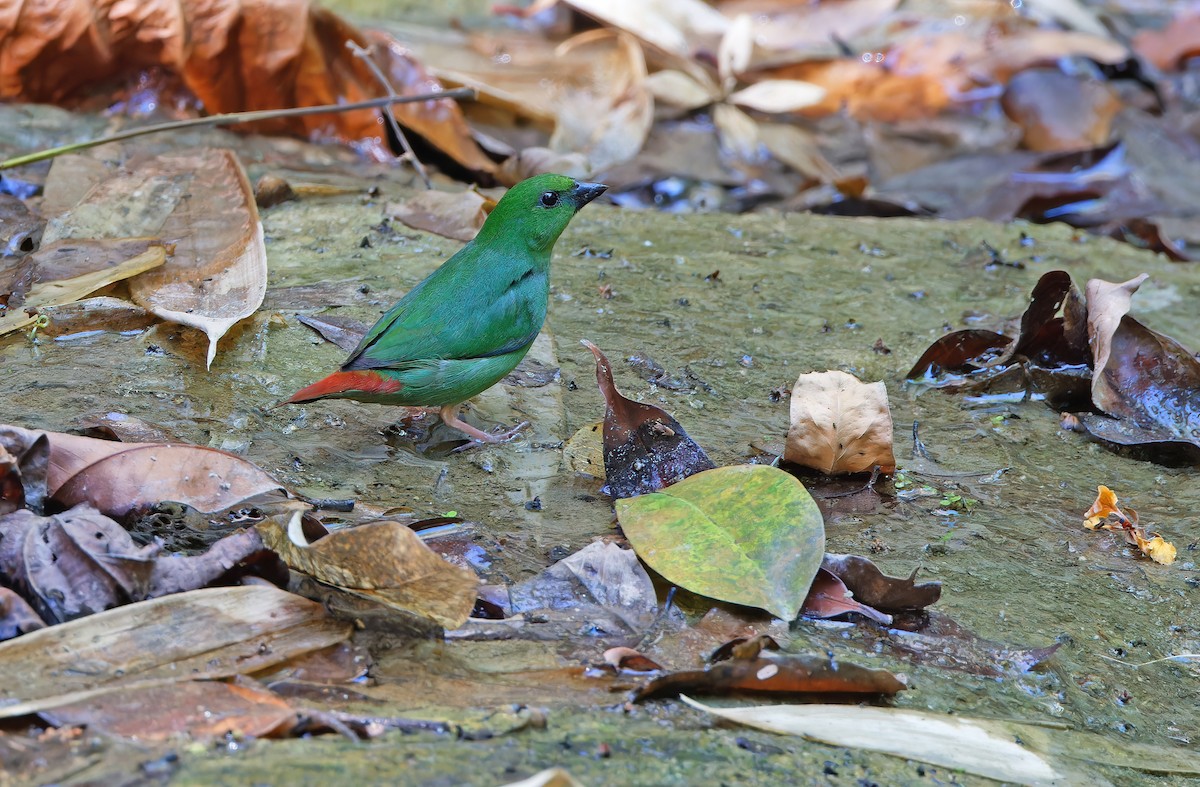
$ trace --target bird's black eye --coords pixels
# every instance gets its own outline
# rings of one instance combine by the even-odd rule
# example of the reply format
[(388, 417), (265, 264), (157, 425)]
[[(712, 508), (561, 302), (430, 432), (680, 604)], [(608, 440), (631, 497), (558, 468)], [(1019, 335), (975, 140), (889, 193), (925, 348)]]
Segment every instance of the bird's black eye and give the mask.
[(542, 194), (539, 201), (541, 206), (547, 208), (552, 208), (558, 203), (559, 197), (557, 193), (553, 191), (547, 191)]

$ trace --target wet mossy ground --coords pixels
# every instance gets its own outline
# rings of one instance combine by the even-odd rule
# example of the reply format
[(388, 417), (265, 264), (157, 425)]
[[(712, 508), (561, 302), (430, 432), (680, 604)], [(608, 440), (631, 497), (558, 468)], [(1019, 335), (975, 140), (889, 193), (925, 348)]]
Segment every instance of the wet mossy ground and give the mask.
[[(781, 215), (660, 215), (589, 205), (558, 243), (549, 320), (535, 356), (561, 369), (560, 379), (542, 388), (499, 387), (473, 402), (472, 417), (484, 425), (530, 418), (534, 427), (516, 442), (457, 454), (423, 453), (393, 427), (395, 410), (345, 401), (266, 409), (336, 366), (345, 355), (296, 321), (295, 314), (326, 311), (370, 322), (460, 245), (401, 225), (381, 225), (385, 204), (411, 193), (407, 176), (365, 168), (360, 179), (283, 170), (249, 155), (252, 176), (269, 169), (298, 183), (308, 178), (343, 182), (353, 191), (282, 204), (263, 213), (271, 273), (267, 304), (223, 341), (211, 372), (204, 369), (204, 340), (190, 329), (163, 324), (145, 331), (32, 342), (23, 334), (0, 338), (0, 397), (3, 421), (60, 431), (106, 411), (133, 414), (190, 441), (238, 452), (306, 494), (436, 515), (454, 510), (487, 536), (494, 577), (518, 581), (615, 528), (598, 481), (565, 469), (560, 443), (604, 414), (585, 337), (609, 353), (620, 389), (672, 411), (719, 465), (746, 461), (757, 445), (781, 444), (788, 425), (788, 401), (771, 395), (804, 372), (837, 368), (886, 384), (892, 401), (900, 469), (935, 495), (834, 511), (827, 519), (828, 550), (869, 555), (891, 574), (906, 575), (915, 566), (945, 585), (937, 609), (983, 637), (1026, 648), (1064, 643), (1042, 671), (995, 679), (850, 647), (844, 628), (800, 622), (794, 648), (909, 673), (912, 686), (895, 705), (974, 716), (1051, 722), (1113, 738), (1173, 747), (1193, 745), (1200, 735), (1195, 664), (1164, 662), (1135, 671), (1103, 657), (1135, 663), (1200, 650), (1195, 604), (1200, 588), (1194, 560), (1200, 499), (1195, 468), (1169, 468), (1120, 456), (1059, 427), (1058, 415), (1039, 402), (980, 402), (906, 386), (902, 377), (927, 345), (950, 328), (993, 327), (1020, 314), (1039, 275), (1062, 267), (1080, 284), (1093, 275), (1120, 282), (1144, 271), (1152, 275), (1133, 301), (1135, 317), (1192, 348), (1200, 348), (1200, 270), (1065, 228)], [(558, 654), (568, 643), (373, 642), (381, 685), (364, 691), (387, 700), (372, 713), (438, 719), (520, 703), (547, 708), (547, 725), (482, 740), (394, 733), (367, 744), (333, 738), (177, 748), (174, 779), (193, 784), (319, 784), (342, 778), (364, 783), (496, 785), (560, 763), (587, 784), (938, 784), (957, 777), (927, 766), (719, 725), (673, 702), (654, 703), (629, 713), (598, 682), (560, 676), (579, 663)], [(1131, 554), (1114, 537), (1081, 529), (1097, 483), (1110, 486), (1181, 551), (1178, 564), (1163, 567)], [(647, 355), (695, 389), (680, 393), (648, 384), (624, 358)], [(942, 493), (979, 501), (969, 512), (940, 513)], [(913, 421), (936, 465), (911, 460)], [(1107, 769), (1114, 784), (1153, 777)], [(995, 264), (989, 246), (1019, 265)]]

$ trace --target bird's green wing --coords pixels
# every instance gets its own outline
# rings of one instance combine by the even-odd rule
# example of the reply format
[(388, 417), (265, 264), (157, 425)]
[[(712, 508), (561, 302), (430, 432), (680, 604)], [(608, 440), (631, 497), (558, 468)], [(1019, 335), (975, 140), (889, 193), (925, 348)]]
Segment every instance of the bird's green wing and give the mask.
[(548, 261), (501, 248), (476, 246), (473, 242), (462, 249), (388, 311), (369, 331), (343, 366), (343, 370), (399, 368), (430, 360), (484, 358), (507, 354), (534, 341), (545, 319), (548, 295)]

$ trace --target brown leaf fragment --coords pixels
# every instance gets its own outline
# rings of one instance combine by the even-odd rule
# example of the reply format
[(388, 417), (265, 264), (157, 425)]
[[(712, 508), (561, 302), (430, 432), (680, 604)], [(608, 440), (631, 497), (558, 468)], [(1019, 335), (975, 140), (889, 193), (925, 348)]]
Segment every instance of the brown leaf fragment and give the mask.
[(163, 268), (140, 276), (129, 282), (132, 299), (163, 319), (201, 329), (209, 338), (206, 367), (211, 367), (219, 339), (237, 322), (251, 315), (260, 307), (266, 291), (267, 261), (262, 228), (251, 188), (237, 155), (227, 150), (210, 149), (159, 157), (139, 170), (139, 179), (171, 179), (175, 189), (184, 189), (175, 208), (165, 217), (157, 232), (175, 241), (175, 254)]
[(716, 467), (701, 448), (691, 439), (678, 421), (658, 407), (633, 401), (620, 394), (615, 385), (610, 363), (600, 349), (590, 342), (582, 340), (596, 359), (597, 379), (606, 403), (603, 442), (607, 493), (619, 499), (656, 491), (696, 473)]
[(160, 741), (180, 737), (201, 741), (221, 739), (229, 735), (238, 738), (284, 737), (297, 725), (298, 713), (286, 701), (263, 689), (216, 681), (185, 681), (176, 683), (144, 686), (132, 689), (119, 687), (90, 697), (86, 700), (62, 705), (40, 712), (39, 716), (53, 726), (80, 726), (114, 735), (146, 741)]
[(841, 661), (833, 662), (826, 656), (788, 656), (722, 661), (703, 670), (681, 671), (654, 678), (636, 691), (633, 698), (635, 702), (663, 696), (674, 696), (682, 692), (712, 694), (769, 693), (775, 695), (815, 694), (878, 694), (891, 695), (906, 689), (906, 684), (891, 672), (866, 668)]
[(322, 314), (320, 315), (297, 315), (297, 320), (308, 327), (316, 331), (326, 340), (349, 352), (356, 348), (370, 326), (355, 319), (339, 317), (335, 314)]
[(853, 612), (860, 614), (884, 625), (891, 625), (893, 617), (853, 599), (853, 595), (841, 579), (826, 569), (821, 567), (814, 580), (802, 607), (802, 614), (809, 617), (820, 618), (830, 618)]
[(894, 612), (921, 610), (935, 603), (941, 596), (941, 582), (937, 581), (915, 584), (917, 569), (906, 579), (887, 576), (869, 559), (859, 556), (827, 553), (822, 564), (822, 568), (837, 576), (862, 603), (883, 611)]
[(25, 507), (25, 493), (17, 458), (12, 456), (7, 450), (0, 446), (0, 517)]
[(13, 590), (5, 587), (0, 587), (0, 641), (11, 639), (45, 627), (46, 623), (23, 598)]
[(0, 314), (7, 313), (8, 310), (18, 310), (25, 302), (26, 295), (36, 278), (36, 262), (28, 256), (23, 256), (0, 259)]
[(387, 214), (410, 227), (464, 242), (474, 238), (495, 202), (471, 189), (459, 192), (444, 192), (430, 189), (420, 192), (402, 202), (390, 204), (387, 209)]
[(1185, 61), (1200, 54), (1200, 15), (1193, 10), (1185, 10), (1172, 17), (1165, 27), (1160, 30), (1152, 29), (1140, 29), (1133, 38), (1132, 44), (1135, 51), (1162, 71), (1173, 71), (1179, 69)]
[(136, 331), (159, 322), (159, 318), (144, 308), (126, 300), (107, 296), (97, 296), (60, 305), (43, 307), (38, 312), (50, 321), (44, 328), (39, 329), (39, 335), (57, 337), (102, 330), (116, 332)]
[(1095, 436), (1122, 445), (1160, 444), (1183, 452), (1185, 456), (1200, 457), (1200, 360), (1175, 340), (1148, 328), (1127, 314), (1133, 294), (1148, 276), (1143, 274), (1120, 285), (1093, 279), (1088, 282), (1088, 328), (1093, 355), (1092, 400), (1107, 417), (1089, 414), (1080, 415), (1084, 426)]
[(264, 543), (278, 554), (290, 567), (326, 584), (384, 605), (408, 611), (428, 618), (449, 629), (457, 628), (465, 622), (474, 606), (479, 580), (473, 572), (454, 566), (429, 549), (405, 523), (391, 521), (375, 522), (332, 532), (310, 543), (292, 532), (296, 529), (269, 519), (257, 526)]
[(0, 573), (10, 578), (13, 588), (26, 597), (44, 621), (60, 623), (147, 597), (157, 546), (135, 547), (125, 529), (87, 505), (50, 517), (40, 517), (22, 509), (0, 519), (0, 530), (5, 536), (0, 542)]
[(11, 718), (85, 699), (110, 687), (129, 687), (155, 681), (174, 683), (182, 679), (212, 679), (254, 672), (288, 660), (302, 653), (327, 647), (348, 637), (350, 625), (332, 620), (321, 605), (268, 585), (203, 589), (132, 604), (19, 637), (0, 644), (0, 664), (6, 679), (0, 683), (0, 718)]
[(878, 465), (883, 473), (893, 473), (896, 464), (892, 447), (892, 419), (883, 382), (866, 384), (842, 371), (802, 374), (791, 391), (791, 419), (784, 459), (829, 474), (865, 472)]
[(1108, 143), (1113, 119), (1123, 107), (1114, 90), (1104, 82), (1080, 78), (1055, 68), (1031, 68), (1016, 74), (1009, 83), (1001, 99), (1001, 105), (1006, 113), (1024, 132), (1023, 145), (1026, 149), (1044, 152), (1063, 152), (1099, 146)]
[(76, 421), (83, 435), (108, 442), (131, 443), (177, 443), (181, 442), (173, 431), (161, 425), (152, 423), (135, 416), (116, 411), (110, 411), (104, 413), (83, 416)]
[(661, 666), (638, 651), (628, 647), (614, 647), (605, 651), (603, 657), (605, 662), (619, 672), (653, 672), (663, 670)]
[(156, 597), (206, 587), (218, 582), (229, 584), (229, 575), (234, 571), (254, 573), (252, 565), (269, 559), (274, 560), (275, 556), (263, 543), (257, 530), (248, 529), (236, 532), (219, 539), (204, 552), (197, 555), (159, 555), (155, 561), (149, 582), (148, 597)]
[(907, 380), (920, 379), (933, 380), (948, 372), (958, 374), (975, 372), (990, 365), (1012, 343), (1012, 339), (996, 332), (978, 329), (969, 329), (951, 333), (941, 337), (930, 345), (906, 375)]
[(54, 432), (41, 432), (0, 424), (0, 443), (11, 452), (22, 452), (42, 435), (46, 435), (50, 445), (48, 494), (65, 507), (87, 502), (109, 516), (122, 517), (137, 509), (168, 501), (182, 503), (202, 513), (222, 511), (252, 498), (261, 499), (265, 496), (282, 496), (281, 485), (259, 468), (240, 457), (207, 447), (182, 444), (124, 443)]
[(137, 509), (166, 501), (183, 503), (202, 513), (212, 513), (230, 508), (244, 501), (266, 495), (283, 495), (281, 485), (257, 467), (240, 457), (203, 446), (181, 445), (146, 445), (120, 444), (130, 446), (91, 464), (66, 480), (53, 493), (55, 500), (67, 506), (88, 502), (111, 516), (122, 517)]

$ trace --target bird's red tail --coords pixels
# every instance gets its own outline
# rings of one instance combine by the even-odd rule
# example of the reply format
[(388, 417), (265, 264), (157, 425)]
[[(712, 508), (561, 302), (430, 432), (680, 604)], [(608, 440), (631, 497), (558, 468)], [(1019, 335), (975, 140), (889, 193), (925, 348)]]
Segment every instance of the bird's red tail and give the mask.
[(399, 392), (404, 386), (401, 382), (374, 371), (338, 371), (296, 392), (285, 403), (298, 403), (317, 399), (336, 394), (354, 391), (375, 394), (387, 394)]

